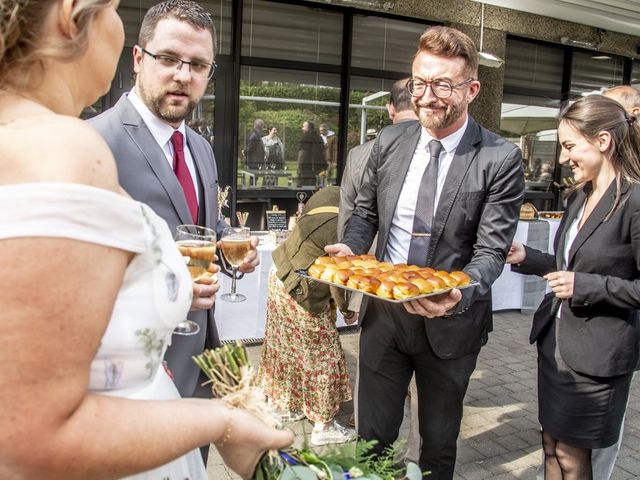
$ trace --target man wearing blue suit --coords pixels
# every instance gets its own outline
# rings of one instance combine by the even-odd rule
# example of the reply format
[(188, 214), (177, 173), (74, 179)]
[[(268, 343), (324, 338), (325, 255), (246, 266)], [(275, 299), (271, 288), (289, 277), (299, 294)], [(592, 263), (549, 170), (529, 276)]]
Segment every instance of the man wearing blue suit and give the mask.
[[(111, 148), (117, 163), (120, 183), (132, 197), (149, 205), (166, 221), (173, 232), (178, 224), (197, 224), (217, 230), (218, 237), (227, 225), (219, 217), (217, 169), (211, 145), (184, 123), (202, 97), (215, 69), (215, 31), (211, 17), (199, 4), (188, 0), (168, 0), (149, 9), (142, 22), (138, 44), (132, 49), (136, 80), (134, 89), (121, 97), (115, 106), (91, 120), (92, 125), (100, 132)], [(189, 317), (201, 327), (197, 334), (188, 336), (174, 334), (165, 358), (182, 397), (211, 397), (210, 388), (200, 386), (204, 379), (191, 357), (201, 353), (204, 349), (220, 346), (213, 313), (213, 305), (218, 283), (194, 283), (194, 299)], [(252, 238), (253, 249), (240, 268), (243, 273), (253, 271), (259, 262), (256, 249), (257, 239)]]
[(520, 149), (479, 125), (468, 113), (468, 106), (479, 93), (477, 50), (472, 40), (463, 33), (449, 27), (433, 27), (423, 33), (412, 67), (412, 77), (407, 84), (420, 123), (410, 126), (390, 125), (380, 132), (371, 152), (353, 213), (347, 224), (341, 244), (327, 246), (325, 250), (332, 254), (365, 253), (378, 233), (376, 256), (380, 260), (426, 266), (448, 271), (463, 270), (478, 284), (474, 287), (400, 304), (368, 298), (361, 309), (361, 335), (360, 340), (358, 434), (366, 440), (379, 440), (375, 452), (380, 452), (396, 440), (402, 420), (404, 402), (411, 375), (415, 373), (418, 394), (420, 435), (423, 441), (419, 467), (431, 472), (430, 480), (448, 480), (453, 479), (456, 455), (456, 443), (461, 423), (463, 399), (481, 347), (486, 343), (492, 327), (491, 285), (501, 272), (515, 231), (524, 194), (524, 178)]

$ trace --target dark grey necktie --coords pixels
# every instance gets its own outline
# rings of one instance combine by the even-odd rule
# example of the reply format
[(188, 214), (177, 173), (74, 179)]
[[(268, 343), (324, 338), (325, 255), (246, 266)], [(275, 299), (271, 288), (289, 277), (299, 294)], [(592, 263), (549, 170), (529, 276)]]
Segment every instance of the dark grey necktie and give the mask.
[(439, 157), (442, 150), (442, 145), (439, 141), (434, 139), (429, 142), (428, 149), (430, 156), (430, 160), (424, 172), (419, 189), (414, 216), (412, 234), (408, 256), (406, 263), (421, 266), (426, 266), (431, 237), (436, 194), (439, 165)]

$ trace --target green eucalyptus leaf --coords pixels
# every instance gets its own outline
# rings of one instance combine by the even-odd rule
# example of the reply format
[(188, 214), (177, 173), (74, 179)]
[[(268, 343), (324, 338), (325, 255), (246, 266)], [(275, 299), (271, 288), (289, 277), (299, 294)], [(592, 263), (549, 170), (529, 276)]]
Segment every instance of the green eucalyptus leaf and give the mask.
[(293, 470), (295, 474), (297, 479), (302, 480), (317, 480), (318, 478), (317, 474), (312, 470), (308, 467), (299, 465), (297, 466), (292, 466), (290, 470)]

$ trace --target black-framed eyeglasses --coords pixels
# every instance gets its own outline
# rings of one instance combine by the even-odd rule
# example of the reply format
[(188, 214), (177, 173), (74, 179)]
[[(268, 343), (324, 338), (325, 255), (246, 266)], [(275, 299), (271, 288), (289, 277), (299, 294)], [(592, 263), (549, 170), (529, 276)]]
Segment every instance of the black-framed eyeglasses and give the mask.
[(173, 68), (177, 71), (180, 71), (185, 64), (189, 66), (189, 69), (192, 75), (202, 78), (211, 79), (213, 76), (217, 68), (217, 64), (215, 62), (211, 63), (207, 63), (198, 61), (186, 61), (170, 55), (160, 54), (154, 54), (148, 51), (144, 48), (140, 47), (143, 53), (147, 54), (164, 67), (169, 68)]
[(414, 97), (422, 97), (426, 92), (427, 87), (430, 87), (435, 96), (442, 99), (450, 97), (452, 94), (454, 89), (461, 87), (473, 81), (473, 78), (469, 78), (457, 84), (451, 84), (450, 82), (443, 80), (435, 80), (430, 83), (418, 78), (412, 78), (407, 83), (407, 88), (410, 94)]

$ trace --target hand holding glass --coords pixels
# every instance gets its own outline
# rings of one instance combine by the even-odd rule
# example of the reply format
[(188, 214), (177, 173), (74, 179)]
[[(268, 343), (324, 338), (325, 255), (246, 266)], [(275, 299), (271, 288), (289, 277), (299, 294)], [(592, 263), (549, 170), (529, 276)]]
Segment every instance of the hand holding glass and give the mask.
[[(193, 281), (195, 282), (204, 277), (210, 275), (211, 266), (215, 260), (216, 244), (216, 234), (214, 230), (208, 228), (195, 225), (179, 225), (176, 230), (176, 234), (175, 239), (179, 250), (182, 256), (188, 259), (187, 265)], [(187, 335), (193, 335), (199, 332), (200, 329), (197, 323), (187, 319), (179, 323), (174, 330), (174, 334)]]
[(221, 247), (223, 255), (226, 260), (232, 267), (232, 283), (231, 292), (222, 295), (221, 299), (225, 301), (234, 302), (241, 302), (246, 300), (246, 296), (236, 292), (237, 271), (244, 259), (251, 251), (251, 244), (250, 229), (246, 227), (233, 227), (224, 229), (221, 240)]

